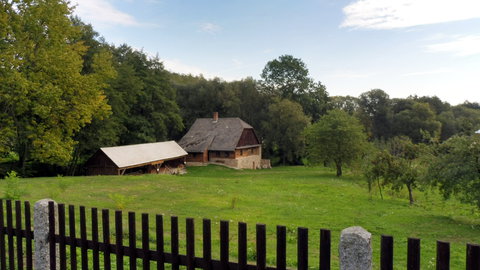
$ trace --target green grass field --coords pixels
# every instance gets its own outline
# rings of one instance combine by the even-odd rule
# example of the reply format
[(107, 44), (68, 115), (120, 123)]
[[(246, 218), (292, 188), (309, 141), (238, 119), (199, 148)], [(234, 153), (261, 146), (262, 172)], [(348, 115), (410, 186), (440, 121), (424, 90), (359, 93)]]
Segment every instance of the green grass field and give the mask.
[[(52, 198), (58, 202), (89, 207), (106, 208), (137, 212), (138, 225), (140, 213), (166, 214), (165, 228), (169, 228), (168, 222), (170, 214), (179, 216), (180, 228), (184, 232), (186, 216), (196, 218), (197, 256), (201, 256), (201, 218), (212, 218), (213, 242), (214, 258), (219, 258), (218, 243), (219, 220), (231, 220), (231, 256), (236, 257), (236, 223), (241, 221), (249, 223), (249, 259), (254, 260), (255, 244), (254, 227), (256, 223), (267, 224), (267, 262), (273, 265), (275, 261), (275, 225), (287, 225), (288, 265), (294, 268), (296, 264), (296, 227), (309, 227), (310, 255), (309, 264), (314, 268), (318, 268), (319, 228), (332, 229), (332, 255), (333, 269), (338, 268), (337, 248), (340, 231), (346, 227), (358, 225), (363, 227), (372, 233), (374, 252), (374, 268), (378, 270), (380, 234), (394, 235), (395, 243), (395, 269), (406, 269), (406, 237), (422, 238), (422, 269), (435, 269), (435, 240), (451, 241), (451, 269), (465, 269), (465, 246), (467, 242), (480, 243), (480, 218), (477, 210), (453, 200), (443, 201), (437, 193), (432, 191), (425, 192), (415, 191), (416, 204), (410, 207), (406, 193), (395, 194), (384, 190), (383, 201), (377, 193), (369, 194), (364, 180), (359, 176), (348, 175), (338, 179), (331, 170), (317, 167), (282, 167), (266, 170), (233, 170), (216, 166), (189, 168), (189, 173), (181, 176), (153, 175), (131, 176), (65, 177), (22, 179), (21, 188), (27, 191), (21, 200), (28, 200), (32, 203), (43, 198)], [(0, 197), (5, 192), (5, 182), (0, 180)], [(185, 248), (183, 243), (180, 250)]]

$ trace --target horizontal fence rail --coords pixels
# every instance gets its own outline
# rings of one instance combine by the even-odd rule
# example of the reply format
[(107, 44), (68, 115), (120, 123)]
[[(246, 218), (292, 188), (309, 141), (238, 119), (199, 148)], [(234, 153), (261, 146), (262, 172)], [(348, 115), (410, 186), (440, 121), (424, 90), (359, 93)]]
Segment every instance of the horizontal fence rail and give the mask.
[[(248, 251), (247, 223), (239, 222), (234, 230), (230, 221), (220, 221), (218, 234), (219, 258), (212, 258), (212, 221), (204, 218), (199, 224), (192, 218), (185, 219), (185, 230), (180, 233), (178, 216), (170, 216), (169, 240), (165, 240), (164, 216), (143, 214), (138, 217), (135, 212), (128, 212), (126, 216), (122, 211), (109, 212), (106, 208), (100, 211), (96, 208), (88, 209), (90, 220), (87, 221), (87, 210), (83, 205), (77, 208), (73, 206), (48, 202), (49, 263), (51, 269), (125, 269), (156, 269), (163, 270), (167, 267), (173, 270), (178, 270), (181, 266), (189, 270), (197, 269), (216, 270), (277, 270), (287, 269), (287, 240), (287, 228), (283, 226), (276, 226), (276, 254), (274, 262), (267, 263), (267, 240), (266, 227), (263, 223), (255, 225), (255, 253), (253, 257)], [(0, 200), (0, 269), (33, 269), (32, 261), (32, 248), (34, 236), (29, 202), (20, 203), (20, 201)], [(296, 247), (296, 267), (301, 270), (316, 268), (323, 270), (331, 269), (331, 231), (323, 229), (319, 231), (320, 236), (318, 242), (319, 251), (317, 262), (309, 261), (309, 230), (305, 228), (297, 228)], [(383, 234), (380, 239), (380, 269), (394, 269), (394, 237)], [(408, 237), (407, 248), (407, 269), (412, 270), (420, 269), (421, 254), (420, 239)], [(436, 269), (450, 269), (450, 242), (436, 241)], [(480, 270), (480, 245), (466, 244), (466, 270)], [(236, 260), (230, 258), (231, 236), (236, 236), (237, 240)], [(195, 245), (201, 237), (201, 247)], [(200, 224), (201, 229), (196, 231), (194, 227)], [(203, 251), (200, 256), (195, 252), (199, 250)], [(137, 229), (137, 217), (141, 223)], [(164, 251), (168, 244), (170, 252)], [(180, 247), (186, 251), (180, 253)], [(123, 223), (125, 217), (128, 223)], [(200, 231), (200, 235), (195, 234)]]

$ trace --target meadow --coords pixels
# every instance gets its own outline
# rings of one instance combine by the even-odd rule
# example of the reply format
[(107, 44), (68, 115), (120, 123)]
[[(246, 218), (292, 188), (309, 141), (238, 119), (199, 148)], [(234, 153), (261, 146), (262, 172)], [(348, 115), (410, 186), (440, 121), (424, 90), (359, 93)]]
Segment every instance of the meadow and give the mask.
[[(267, 264), (275, 264), (275, 237), (276, 225), (287, 225), (288, 265), (294, 268), (296, 264), (296, 227), (309, 227), (310, 256), (309, 263), (313, 269), (318, 268), (319, 229), (326, 228), (332, 230), (332, 267), (338, 268), (337, 248), (341, 229), (353, 226), (361, 226), (371, 232), (374, 252), (374, 270), (379, 268), (380, 234), (392, 235), (395, 239), (394, 256), (395, 269), (405, 269), (407, 250), (406, 245), (407, 237), (421, 238), (421, 251), (422, 269), (434, 269), (436, 240), (451, 241), (451, 269), (465, 269), (465, 243), (480, 243), (480, 216), (478, 211), (453, 199), (444, 201), (435, 190), (415, 191), (416, 204), (409, 205), (407, 192), (394, 193), (384, 189), (384, 199), (380, 198), (378, 191), (368, 192), (366, 183), (362, 176), (349, 173), (341, 178), (335, 177), (335, 172), (327, 168), (317, 167), (280, 167), (263, 170), (234, 170), (217, 166), (188, 168), (188, 174), (178, 176), (166, 175), (62, 177), (21, 179), (19, 188), (24, 194), (21, 199), (33, 203), (42, 198), (51, 198), (60, 203), (90, 207), (136, 211), (138, 223), (140, 213), (164, 214), (168, 234), (169, 215), (179, 216), (181, 235), (181, 241), (184, 240), (185, 218), (192, 217), (196, 219), (197, 256), (201, 256), (201, 218), (212, 219), (214, 258), (219, 258), (218, 233), (220, 220), (230, 220), (231, 248), (231, 257), (236, 257), (236, 226), (238, 222), (246, 222), (249, 226), (249, 260), (255, 260), (255, 224), (260, 223), (267, 225)], [(0, 181), (0, 197), (6, 189), (5, 181)], [(181, 252), (186, 246), (181, 243)]]

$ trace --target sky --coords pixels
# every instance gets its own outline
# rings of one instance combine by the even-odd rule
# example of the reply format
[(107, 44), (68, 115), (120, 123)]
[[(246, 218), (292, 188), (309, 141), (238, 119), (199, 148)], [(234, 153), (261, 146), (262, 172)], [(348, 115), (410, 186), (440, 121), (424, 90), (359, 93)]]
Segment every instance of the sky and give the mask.
[(202, 75), (207, 78), (219, 77), (227, 81), (238, 80), (248, 77), (258, 79), (267, 62), (286, 54), (299, 58), (306, 64), (313, 79), (322, 82), (331, 96), (341, 95), (357, 96), (372, 89), (382, 89), (393, 98), (404, 98), (410, 95), (427, 96), (436, 96), (454, 105), (467, 101), (480, 103), (480, 0), (202, 0), (70, 0), (76, 7), (74, 12), (85, 22), (93, 25), (94, 29), (110, 43), (117, 45), (125, 43), (152, 56), (158, 56), (168, 70), (180, 73)]

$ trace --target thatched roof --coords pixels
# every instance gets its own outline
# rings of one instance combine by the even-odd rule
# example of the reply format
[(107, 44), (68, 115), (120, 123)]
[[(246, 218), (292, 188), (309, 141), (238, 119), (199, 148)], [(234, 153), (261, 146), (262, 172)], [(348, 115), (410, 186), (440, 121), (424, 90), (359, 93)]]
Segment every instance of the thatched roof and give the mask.
[(129, 167), (142, 164), (146, 164), (157, 161), (165, 160), (169, 160), (185, 156), (188, 154), (174, 141), (167, 141), (165, 142), (150, 143), (131, 145), (99, 148), (103, 152), (120, 168)]
[(178, 143), (188, 152), (204, 152), (205, 150), (222, 151), (234, 151), (236, 147), (244, 129), (252, 129), (254, 128), (239, 118), (219, 118), (216, 122), (211, 118), (198, 118), (187, 133)]

